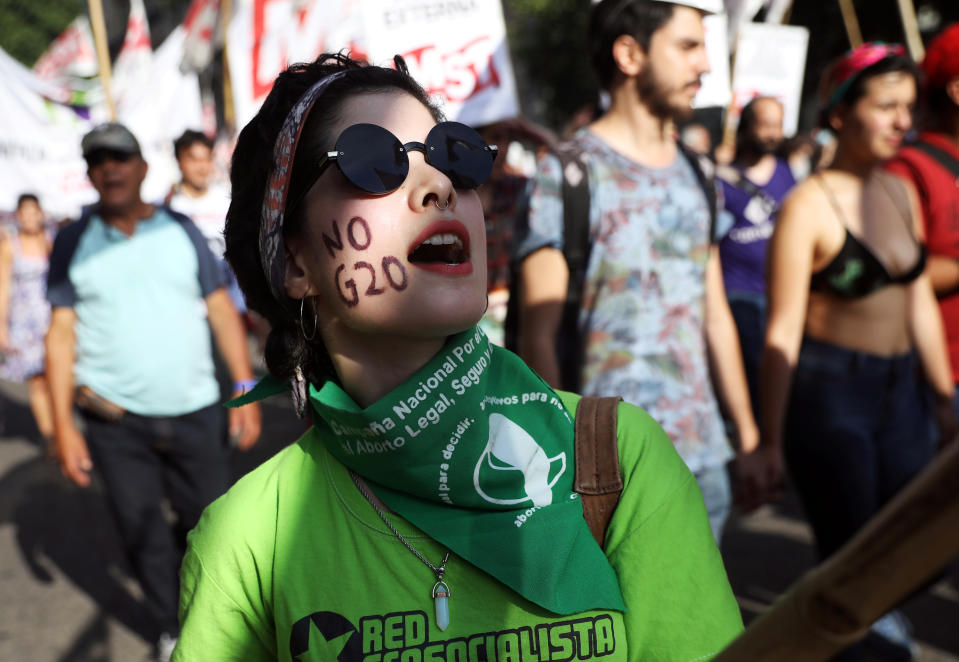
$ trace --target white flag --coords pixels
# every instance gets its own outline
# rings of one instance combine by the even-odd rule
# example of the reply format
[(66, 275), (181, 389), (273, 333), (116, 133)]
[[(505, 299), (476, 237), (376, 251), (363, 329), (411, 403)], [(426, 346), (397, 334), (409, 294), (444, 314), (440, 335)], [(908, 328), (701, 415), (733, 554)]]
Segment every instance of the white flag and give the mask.
[(35, 63), (33, 70), (39, 77), (49, 80), (62, 79), (72, 77), (89, 77), (97, 74), (98, 66), (89, 22), (86, 16), (79, 16), (55, 39)]
[(207, 67), (212, 60), (215, 43), (216, 29), (220, 5), (219, 0), (193, 0), (182, 25), (186, 33), (184, 42), (183, 55), (180, 65), (182, 70), (200, 71)]
[(155, 51), (150, 66), (137, 86), (130, 88), (126, 103), (118, 108), (118, 120), (129, 128), (139, 140), (145, 158), (150, 166), (141, 191), (143, 199), (149, 201), (162, 199), (171, 185), (180, 178), (174, 155), (172, 141), (186, 129), (203, 130), (203, 112), (198, 77), (195, 72), (182, 73), (179, 67), (185, 34), (183, 25), (177, 27)]
[(143, 0), (131, 0), (126, 33), (123, 44), (114, 64), (113, 81), (114, 94), (119, 112), (123, 105), (131, 103), (129, 97), (131, 92), (149, 77), (153, 54), (149, 28)]

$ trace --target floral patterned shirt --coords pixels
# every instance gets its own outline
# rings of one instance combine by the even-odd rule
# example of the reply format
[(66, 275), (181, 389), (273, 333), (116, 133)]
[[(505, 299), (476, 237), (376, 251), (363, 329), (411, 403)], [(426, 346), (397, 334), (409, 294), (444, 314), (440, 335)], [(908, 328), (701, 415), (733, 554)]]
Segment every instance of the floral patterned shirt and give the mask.
[[(590, 252), (579, 325), (584, 344), (583, 395), (618, 396), (645, 409), (661, 424), (692, 472), (723, 465), (732, 455), (710, 377), (705, 334), (705, 270), (711, 242), (708, 203), (691, 165), (681, 155), (668, 167), (657, 169), (640, 165), (616, 151), (585, 128), (572, 138), (583, 150), (588, 167), (590, 194)], [(561, 168), (558, 158), (549, 155), (541, 159), (532, 189), (528, 227), (517, 244), (520, 257), (546, 246), (562, 249), (563, 239)]]

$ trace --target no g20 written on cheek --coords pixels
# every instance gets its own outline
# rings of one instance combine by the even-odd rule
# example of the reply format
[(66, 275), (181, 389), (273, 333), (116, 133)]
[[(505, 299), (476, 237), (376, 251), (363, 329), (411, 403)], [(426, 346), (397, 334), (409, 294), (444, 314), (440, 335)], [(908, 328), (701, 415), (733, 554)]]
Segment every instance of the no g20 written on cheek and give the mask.
[[(368, 281), (363, 296), (373, 296), (383, 294), (386, 288), (378, 285), (377, 273), (382, 273), (386, 283), (396, 291), (405, 290), (408, 284), (407, 272), (401, 261), (396, 256), (388, 255), (380, 259), (379, 267), (367, 261), (355, 261), (350, 271), (351, 277), (343, 281), (344, 272), (348, 269), (347, 264), (341, 263), (337, 266), (334, 276), (334, 283), (341, 300), (349, 307), (355, 307), (360, 301), (360, 289), (357, 284), (357, 280)], [(366, 252), (372, 243), (372, 234), (368, 223), (361, 217), (355, 216), (346, 224), (346, 239), (351, 247), (358, 252)], [(338, 252), (344, 249), (343, 235), (338, 222), (335, 218), (332, 222), (332, 236), (323, 232), (323, 242), (331, 258), (336, 258)]]

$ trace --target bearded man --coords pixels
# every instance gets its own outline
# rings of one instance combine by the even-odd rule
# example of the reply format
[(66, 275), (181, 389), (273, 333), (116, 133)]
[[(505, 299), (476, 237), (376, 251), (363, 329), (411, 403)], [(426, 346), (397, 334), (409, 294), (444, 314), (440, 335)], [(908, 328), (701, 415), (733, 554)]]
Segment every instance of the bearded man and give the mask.
[(582, 394), (621, 397), (647, 410), (664, 428), (699, 484), (717, 541), (731, 507), (730, 485), (725, 466), (732, 455), (714, 388), (715, 383), (734, 424), (741, 452), (751, 452), (758, 443), (735, 325), (724, 291), (717, 246), (713, 242), (715, 193), (699, 165), (676, 142), (676, 123), (691, 114), (691, 103), (709, 66), (704, 43), (703, 14), (723, 10), (720, 0), (604, 0), (593, 7), (589, 30), (589, 48), (593, 67), (611, 102), (604, 115), (575, 134), (571, 141), (581, 150), (589, 185), (589, 251), (583, 283), (570, 283), (570, 272), (565, 259), (562, 182), (572, 174), (551, 154), (540, 161), (531, 195), (528, 225), (517, 248), (521, 264), (519, 352), (552, 386), (559, 383), (559, 360), (555, 348), (568, 286), (583, 287), (579, 327)]
[(766, 312), (766, 255), (776, 216), (783, 200), (796, 182), (788, 163), (775, 155), (783, 141), (783, 106), (777, 99), (766, 96), (758, 96), (750, 101), (742, 110), (736, 136), (736, 150), (733, 162), (718, 169), (717, 174), (721, 187), (724, 207), (719, 220), (720, 236), (719, 247), (723, 278), (727, 296), (736, 323), (754, 412), (759, 410), (758, 370), (764, 341)]

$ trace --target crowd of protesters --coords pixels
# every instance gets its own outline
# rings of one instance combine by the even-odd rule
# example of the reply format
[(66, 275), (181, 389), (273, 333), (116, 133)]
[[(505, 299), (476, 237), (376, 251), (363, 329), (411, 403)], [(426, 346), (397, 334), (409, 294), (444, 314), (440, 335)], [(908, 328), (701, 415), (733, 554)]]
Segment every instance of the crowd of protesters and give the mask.
[[(801, 500), (821, 560), (838, 550), (959, 433), (959, 25), (941, 31), (917, 66), (900, 45), (871, 42), (850, 50), (823, 72), (818, 128), (796, 136), (783, 136), (784, 108), (776, 97), (758, 95), (741, 109), (734, 141), (715, 145), (707, 127), (691, 121), (690, 105), (708, 68), (701, 22), (709, 1), (601, 2), (590, 13), (589, 54), (608, 101), (600, 112), (588, 111), (561, 138), (520, 118), (472, 130), (443, 119), (401, 65), (393, 73), (336, 56), (282, 74), (265, 105), (239, 140), (230, 189), (213, 180), (213, 140), (189, 130), (173, 144), (182, 175), (162, 201), (143, 201), (139, 191), (147, 170), (136, 137), (119, 123), (97, 126), (80, 145), (98, 201), (61, 229), (45, 221), (40, 196), (25, 191), (0, 243), (0, 379), (27, 383), (38, 442), (58, 459), (65, 477), (84, 488), (97, 471), (155, 625), (157, 660), (190, 659), (211, 647), (225, 649), (220, 659), (279, 659), (278, 646), (305, 654), (309, 645), (310, 612), (264, 616), (266, 603), (237, 607), (237, 595), (249, 595), (231, 546), (256, 548), (284, 516), (264, 511), (250, 535), (227, 532), (273, 484), (267, 473), (212, 508), (191, 540), (184, 578), (189, 583), (178, 618), (179, 571), (190, 532), (207, 506), (228, 490), (228, 448), (249, 449), (261, 431), (257, 403), (222, 409), (221, 391), (241, 398), (255, 386), (247, 334), (258, 335), (271, 377), (290, 382), (297, 410), (314, 412), (314, 429), (282, 460), (297, 482), (323, 481), (290, 458), (340, 428), (381, 425), (356, 416), (429, 367), (444, 370), (448, 342), (475, 344), (481, 336), (515, 351), (526, 365), (490, 347), (484, 355), (512, 369), (477, 407), (486, 410), (518, 383), (620, 398), (651, 416), (621, 409), (633, 432), (620, 432), (621, 443), (645, 444), (665, 432), (703, 497), (688, 521), (700, 519), (717, 544), (687, 536), (695, 569), (713, 578), (693, 600), (712, 595), (718, 613), (730, 606), (728, 586), (711, 557), (735, 506), (745, 513), (780, 497), (788, 478)], [(577, 553), (575, 563), (592, 577), (619, 576), (617, 590), (597, 585), (586, 601), (547, 596), (527, 577), (504, 579), (513, 552), (474, 553), (476, 532), (452, 538), (431, 519), (443, 504), (408, 505), (426, 489), (419, 474), (362, 462), (333, 448), (321, 457), (334, 490), (356, 489), (350, 508), (371, 507), (395, 537), (434, 571), (439, 588), (449, 557), (490, 573), (481, 589), (508, 605), (509, 619), (494, 624), (476, 611), (464, 635), (537, 621), (540, 610), (566, 614), (629, 607), (631, 615), (610, 625), (631, 648), (710, 657), (741, 627), (735, 617), (690, 639), (678, 616), (657, 634), (641, 631), (624, 554), (634, 546), (622, 504), (608, 528), (608, 561)], [(384, 214), (397, 192), (418, 186), (402, 212), (438, 217), (461, 205), (466, 231), (445, 219), (405, 255), (411, 274), (393, 252), (373, 264), (363, 255), (375, 235), (393, 239), (359, 214)], [(368, 128), (350, 143), (350, 130), (379, 124), (400, 135), (406, 166), (389, 187), (350, 161), (349, 146), (373, 150), (388, 139)], [(348, 263), (384, 277), (381, 289), (323, 275), (346, 237), (355, 254)], [(414, 155), (435, 145), (437, 130), (447, 142), (491, 154), (489, 169)], [(903, 616), (895, 610), (878, 621), (872, 634), (907, 659), (917, 652)], [(301, 138), (288, 124), (313, 112), (303, 138), (318, 159), (291, 158), (290, 172), (273, 160), (274, 144), (287, 139), (291, 154)], [(305, 574), (283, 607), (307, 610), (315, 587), (341, 593), (349, 582), (335, 575), (323, 584)], [(383, 513), (405, 517), (429, 534), (410, 537), (443, 565), (424, 561)], [(334, 118), (372, 94), (382, 103), (361, 125)], [(310, 227), (322, 200), (342, 211), (344, 225)], [(550, 504), (552, 483), (538, 502), (525, 475), (530, 502), (571, 527)], [(290, 542), (320, 559), (325, 533)], [(363, 317), (362, 309), (403, 295), (390, 314)], [(331, 553), (342, 555), (356, 527), (346, 522)], [(215, 358), (226, 365), (232, 385), (217, 384)], [(435, 301), (421, 287), (424, 270), (432, 272)], [(860, 644), (834, 659), (864, 660)], [(496, 533), (496, 510), (476, 510)], [(464, 449), (487, 441), (457, 432)], [(528, 416), (559, 426), (545, 408)], [(627, 479), (624, 504), (640, 499)], [(572, 591), (557, 571), (548, 581)], [(183, 623), (186, 641), (173, 653)], [(326, 155), (336, 138), (339, 157)], [(470, 279), (450, 286), (453, 273)]]

